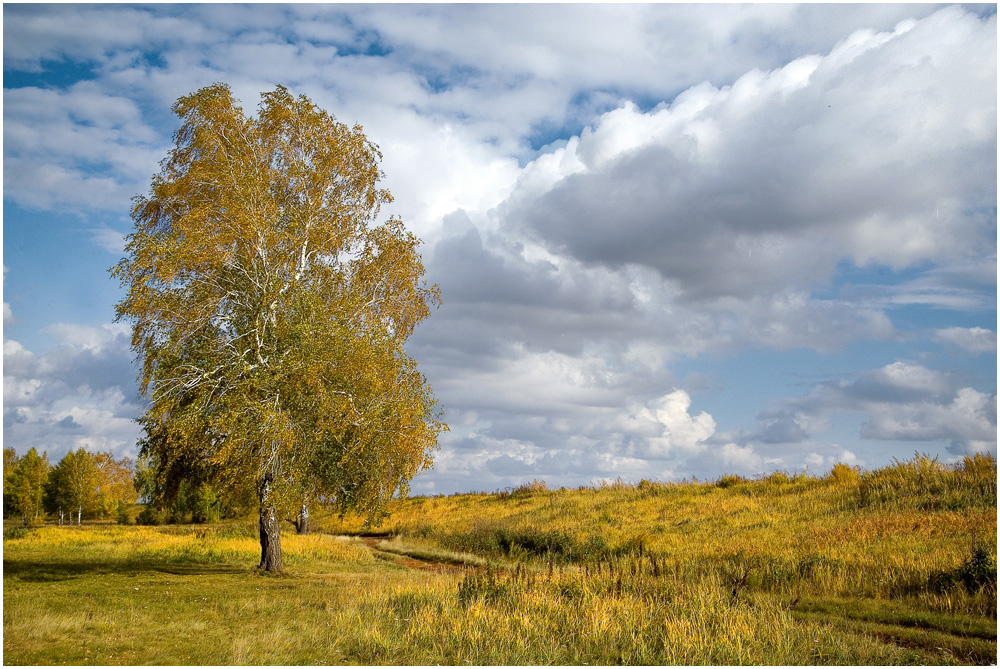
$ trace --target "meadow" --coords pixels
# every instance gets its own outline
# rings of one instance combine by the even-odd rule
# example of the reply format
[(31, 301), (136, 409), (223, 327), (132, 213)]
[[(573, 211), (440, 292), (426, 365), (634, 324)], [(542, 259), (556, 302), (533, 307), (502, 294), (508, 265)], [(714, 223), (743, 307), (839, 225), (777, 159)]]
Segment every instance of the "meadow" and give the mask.
[(751, 481), (730, 475), (714, 481), (616, 483), (590, 488), (551, 490), (539, 481), (506, 491), (398, 500), (384, 525), (371, 529), (358, 519), (315, 513), (312, 535), (283, 534), (287, 572), (276, 577), (254, 570), (260, 553), (252, 520), (211, 525), (145, 527), (105, 525), (27, 529), (10, 526), (4, 532), (4, 664), (475, 664), (721, 664), (984, 665), (997, 663), (996, 554), (996, 462), (980, 455), (950, 467), (919, 455), (912, 460), (866, 473), (840, 464), (824, 478), (778, 473)]

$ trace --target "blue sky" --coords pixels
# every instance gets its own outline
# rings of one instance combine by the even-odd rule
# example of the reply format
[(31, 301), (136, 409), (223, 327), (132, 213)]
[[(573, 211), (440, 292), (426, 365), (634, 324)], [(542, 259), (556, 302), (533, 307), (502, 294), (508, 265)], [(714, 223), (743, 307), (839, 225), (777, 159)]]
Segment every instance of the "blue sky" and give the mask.
[(135, 456), (142, 399), (137, 396), (127, 324), (112, 322), (120, 290), (106, 271), (121, 255), (131, 196), (145, 192), (177, 126), (169, 107), (178, 97), (221, 80), (253, 111), (260, 93), (280, 84), (309, 97), (347, 123), (359, 122), (384, 153), (385, 184), (397, 198), (390, 209), (421, 237), (428, 278), (442, 286), (444, 304), (413, 334), (408, 347), (436, 392), (452, 430), (441, 438), (434, 468), (414, 480), (414, 493), (500, 489), (539, 477), (554, 485), (585, 485), (607, 480), (706, 478), (780, 470), (822, 473), (839, 461), (873, 468), (920, 451), (951, 461), (971, 452), (996, 452), (997, 35), (995, 5), (4, 5), (4, 446), (47, 450), (51, 461), (78, 447)]

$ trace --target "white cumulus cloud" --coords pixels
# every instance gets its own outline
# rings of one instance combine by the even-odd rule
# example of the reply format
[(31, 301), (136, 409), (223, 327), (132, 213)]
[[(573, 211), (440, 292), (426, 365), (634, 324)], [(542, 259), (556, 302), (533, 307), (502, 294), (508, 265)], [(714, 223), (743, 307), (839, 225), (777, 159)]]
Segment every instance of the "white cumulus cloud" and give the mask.
[(948, 343), (974, 353), (980, 353), (995, 352), (997, 348), (997, 337), (996, 332), (980, 327), (967, 328), (957, 327), (951, 327), (937, 330), (934, 336), (936, 340)]

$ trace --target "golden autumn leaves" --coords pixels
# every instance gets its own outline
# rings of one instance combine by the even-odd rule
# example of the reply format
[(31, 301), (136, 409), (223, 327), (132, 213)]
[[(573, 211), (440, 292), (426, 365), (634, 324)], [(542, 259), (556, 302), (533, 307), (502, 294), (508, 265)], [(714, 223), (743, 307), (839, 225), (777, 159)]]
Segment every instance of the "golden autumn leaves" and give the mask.
[(175, 145), (152, 182), (150, 194), (134, 199), (134, 232), (128, 237), (127, 257), (111, 270), (129, 292), (117, 306), (117, 316), (133, 322), (133, 347), (142, 362), (142, 389), (152, 399), (143, 421), (148, 434), (144, 447), (164, 473), (196, 470), (200, 475), (242, 488), (272, 481), (262, 505), (279, 509), (323, 499), (378, 519), (384, 503), (429, 463), (441, 424), (429, 386), (403, 348), (406, 338), (439, 300), (439, 289), (425, 285), (418, 241), (396, 218), (374, 226), (381, 205), (392, 201), (388, 191), (378, 188), (380, 153), (357, 126), (349, 128), (303, 97), (295, 98), (283, 87), (263, 94), (257, 117), (246, 117), (225, 85), (216, 84), (179, 99), (173, 109), (182, 120)]

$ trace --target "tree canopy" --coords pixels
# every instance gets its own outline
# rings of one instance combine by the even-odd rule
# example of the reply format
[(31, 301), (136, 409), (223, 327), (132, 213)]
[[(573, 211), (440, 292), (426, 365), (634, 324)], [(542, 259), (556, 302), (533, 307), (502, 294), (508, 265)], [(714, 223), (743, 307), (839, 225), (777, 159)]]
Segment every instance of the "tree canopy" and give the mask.
[[(442, 424), (431, 389), (403, 345), (416, 326), (440, 300), (438, 287), (426, 285), (418, 240), (396, 217), (375, 225), (381, 207), (393, 198), (379, 186), (381, 154), (359, 126), (347, 127), (303, 96), (295, 98), (283, 87), (262, 94), (257, 117), (246, 116), (225, 84), (216, 84), (179, 99), (172, 110), (182, 119), (174, 145), (152, 182), (150, 194), (134, 198), (134, 231), (129, 235), (124, 258), (111, 271), (128, 291), (117, 307), (117, 318), (133, 321), (133, 348), (141, 361), (141, 390), (148, 398), (143, 449), (157, 464), (160, 477), (193, 475), (232, 487), (255, 487), (261, 503), (261, 542), (278, 540), (265, 531), (265, 515), (319, 498), (378, 520), (393, 494), (407, 492), (410, 479), (429, 465)], [(267, 547), (262, 550), (262, 568), (280, 568), (280, 542), (276, 564), (266, 564)]]
[(98, 511), (98, 504), (102, 480), (102, 471), (98, 468), (95, 456), (82, 448), (76, 451), (69, 451), (55, 468), (47, 483), (48, 493), (48, 505), (52, 511), (59, 514), (61, 520), (65, 513), (76, 514), (78, 524), (82, 522), (83, 514), (89, 515)]
[(9, 495), (11, 511), (20, 514), (25, 526), (41, 522), (40, 517), (43, 511), (44, 488), (49, 475), (50, 465), (45, 452), (40, 457), (34, 447), (18, 459), (12, 449), (9, 459), (5, 448), (5, 466), (9, 461), (14, 467), (8, 478), (5, 474), (5, 498)]

